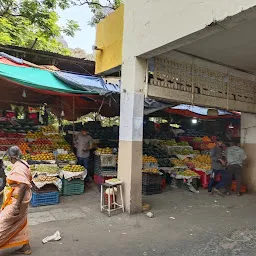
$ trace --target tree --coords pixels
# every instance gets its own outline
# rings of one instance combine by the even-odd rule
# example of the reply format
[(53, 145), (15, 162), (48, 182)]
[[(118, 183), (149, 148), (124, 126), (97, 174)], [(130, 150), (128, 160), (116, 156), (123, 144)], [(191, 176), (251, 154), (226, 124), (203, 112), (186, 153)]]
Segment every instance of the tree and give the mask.
[(89, 25), (94, 26), (98, 23), (108, 15), (115, 10), (122, 4), (123, 0), (76, 0), (72, 1), (72, 4), (77, 5), (88, 5), (91, 10), (91, 11), (93, 14), (93, 16), (90, 22), (89, 21)]
[(64, 9), (69, 7), (70, 0), (0, 0), (0, 43), (2, 44), (15, 45), (30, 48), (33, 46), (34, 49), (47, 50), (67, 55), (71, 53), (58, 39), (61, 35), (63, 33), (69, 36), (74, 36), (76, 31), (79, 30), (79, 26), (75, 21), (71, 20), (68, 21), (65, 27), (60, 27), (57, 22), (59, 18), (56, 11), (57, 7)]
[(56, 31), (56, 23), (54, 27), (52, 27), (53, 23), (52, 24), (53, 19), (56, 22), (58, 21), (58, 17), (56, 12), (57, 6), (63, 10), (70, 7), (73, 2), (72, 0), (0, 0), (0, 17), (3, 18), (3, 17), (9, 20), (14, 20), (15, 18), (19, 20), (24, 20), (29, 22), (36, 27), (46, 34), (50, 36), (55, 36), (56, 32), (60, 32), (61, 30), (68, 35), (73, 36), (75, 31), (79, 28), (78, 24), (74, 21), (70, 20), (65, 28), (61, 28), (60, 31)]
[(76, 49), (71, 49), (71, 54), (73, 57), (80, 58), (87, 60), (89, 60), (94, 61), (95, 60), (94, 55), (95, 54), (90, 54), (86, 53), (83, 49), (79, 48), (74, 48)]
[(60, 27), (57, 22), (59, 18), (56, 9), (59, 8), (64, 10), (75, 5), (77, 6), (88, 5), (93, 14), (93, 17), (89, 23), (92, 27), (96, 24), (110, 13), (119, 7), (123, 0), (0, 0), (0, 44), (14, 45), (41, 50), (46, 50), (67, 55), (71, 54), (72, 50), (70, 50), (57, 39), (61, 38), (61, 33), (74, 37), (76, 31), (79, 30), (79, 25), (73, 20), (67, 21), (66, 27)]

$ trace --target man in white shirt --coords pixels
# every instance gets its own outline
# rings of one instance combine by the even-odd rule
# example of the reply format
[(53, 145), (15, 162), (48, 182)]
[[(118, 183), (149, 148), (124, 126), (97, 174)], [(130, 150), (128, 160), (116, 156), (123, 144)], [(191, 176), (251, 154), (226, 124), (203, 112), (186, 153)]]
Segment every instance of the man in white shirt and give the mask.
[(228, 189), (227, 194), (229, 194), (231, 189), (233, 176), (235, 176), (236, 182), (236, 189), (237, 195), (240, 195), (241, 186), (242, 178), (242, 171), (243, 163), (244, 161), (247, 157), (244, 150), (240, 147), (239, 148), (239, 144), (240, 143), (232, 142), (230, 147), (226, 150), (226, 160), (227, 164), (228, 180)]
[[(74, 144), (74, 145), (77, 150), (77, 152), (78, 164), (85, 167), (85, 169), (88, 169), (88, 165), (90, 154), (90, 149), (91, 149), (93, 144), (93, 140), (91, 136), (88, 133), (86, 129), (87, 128), (82, 128), (81, 133), (78, 134), (75, 139)], [(89, 181), (89, 178), (87, 174), (86, 181)]]

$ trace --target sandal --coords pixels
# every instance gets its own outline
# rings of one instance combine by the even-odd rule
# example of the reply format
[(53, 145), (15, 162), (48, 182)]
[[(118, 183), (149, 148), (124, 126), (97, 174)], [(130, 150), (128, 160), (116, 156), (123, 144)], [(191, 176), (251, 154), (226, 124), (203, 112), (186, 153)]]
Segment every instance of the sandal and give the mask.
[(222, 196), (224, 196), (222, 192), (219, 190), (215, 188), (214, 187), (214, 192), (218, 194), (217, 195), (224, 197)]
[(16, 255), (31, 255), (32, 253), (32, 251), (30, 250), (25, 250), (25, 251), (21, 249), (17, 250), (14, 252)]

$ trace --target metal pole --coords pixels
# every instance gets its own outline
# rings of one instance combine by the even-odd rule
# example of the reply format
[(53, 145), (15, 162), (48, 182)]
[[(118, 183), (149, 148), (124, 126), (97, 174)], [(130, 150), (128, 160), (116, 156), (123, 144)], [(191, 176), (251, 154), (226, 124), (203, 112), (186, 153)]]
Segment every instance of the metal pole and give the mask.
[(61, 103), (61, 99), (59, 95), (58, 100), (58, 125), (59, 129), (58, 127), (59, 133), (61, 133), (61, 110), (62, 112)]
[(73, 95), (73, 142), (74, 142), (75, 128), (75, 98)]

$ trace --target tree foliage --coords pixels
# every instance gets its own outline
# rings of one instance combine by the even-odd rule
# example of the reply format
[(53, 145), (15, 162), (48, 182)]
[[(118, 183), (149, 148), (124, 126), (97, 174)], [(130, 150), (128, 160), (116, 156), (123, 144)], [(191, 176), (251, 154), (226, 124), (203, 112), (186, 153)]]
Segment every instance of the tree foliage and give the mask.
[(59, 28), (59, 31), (56, 31), (57, 25), (53, 26), (53, 21), (58, 22), (58, 17), (56, 11), (58, 7), (63, 10), (70, 7), (73, 1), (71, 0), (0, 0), (0, 18), (4, 17), (9, 20), (15, 20), (15, 19), (28, 21), (33, 25), (41, 30), (41, 31), (50, 36), (54, 36), (62, 30), (69, 35), (74, 35), (74, 31), (78, 29), (78, 24), (73, 21), (68, 21), (66, 28)]
[(118, 8), (123, 2), (123, 0), (69, 0), (64, 0), (65, 4), (64, 3), (65, 8), (70, 7), (73, 5), (77, 6), (88, 5), (91, 10), (91, 11), (93, 14), (93, 16), (90, 22), (89, 21), (89, 25), (94, 26), (107, 16), (109, 14)]
[(75, 21), (71, 20), (68, 21), (65, 27), (60, 27), (58, 24), (59, 17), (56, 11), (57, 7), (64, 9), (69, 7), (69, 0), (0, 0), (0, 43), (2, 44), (15, 45), (30, 48), (34, 45), (34, 49), (43, 50), (48, 50), (67, 55), (71, 52), (61, 44), (58, 40), (62, 33), (71, 36), (75, 36), (75, 31), (79, 30), (79, 26)]
[(61, 37), (61, 33), (74, 37), (76, 31), (79, 30), (79, 25), (73, 20), (68, 20), (65, 27), (59, 27), (58, 22), (59, 17), (56, 11), (58, 7), (59, 9), (64, 10), (73, 6), (79, 6), (88, 5), (94, 15), (89, 23), (92, 27), (93, 26), (110, 13), (119, 7), (123, 0), (0, 0), (0, 44), (13, 45), (41, 50), (47, 50), (67, 55), (71, 55), (71, 51), (57, 39)]
[(94, 26), (107, 16), (109, 14), (115, 10), (121, 5), (123, 1), (121, 0), (106, 0), (104, 4), (100, 3), (103, 1), (95, 0), (91, 0), (93, 1), (84, 1), (81, 3), (86, 4), (90, 7), (92, 14), (93, 12), (93, 16), (90, 22), (89, 21), (89, 25)]

